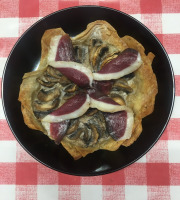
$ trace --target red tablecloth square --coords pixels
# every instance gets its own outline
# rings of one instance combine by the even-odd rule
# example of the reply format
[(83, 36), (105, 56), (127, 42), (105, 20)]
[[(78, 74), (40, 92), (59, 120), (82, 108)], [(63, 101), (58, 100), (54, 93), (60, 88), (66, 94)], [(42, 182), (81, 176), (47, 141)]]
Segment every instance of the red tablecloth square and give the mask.
[(161, 43), (162, 45), (163, 43), (163, 34), (155, 34), (158, 39)]
[(141, 13), (161, 13), (162, 11), (162, 5), (161, 0), (150, 0), (152, 1), (146, 0), (141, 0), (140, 4), (141, 6)]
[(37, 163), (16, 163), (16, 184), (19, 185), (37, 185)]
[(39, 0), (33, 0), (29, 1), (25, 0), (19, 0), (19, 17), (38, 17), (39, 15)]
[(77, 6), (77, 2), (76, 2), (72, 0), (68, 1), (59, 1), (58, 8), (58, 9), (62, 9), (74, 6)]
[(167, 163), (148, 163), (146, 164), (147, 166), (147, 185), (162, 185), (162, 186), (166, 185), (166, 186), (170, 185), (169, 170), (169, 164)]
[(91, 177), (81, 177), (81, 184), (84, 185), (101, 185), (102, 183), (102, 177), (100, 176), (95, 176)]
[(76, 176), (68, 175), (61, 173), (58, 174), (58, 180), (59, 178), (58, 183), (58, 184), (63, 185), (80, 185), (81, 181), (81, 177), (80, 176)]

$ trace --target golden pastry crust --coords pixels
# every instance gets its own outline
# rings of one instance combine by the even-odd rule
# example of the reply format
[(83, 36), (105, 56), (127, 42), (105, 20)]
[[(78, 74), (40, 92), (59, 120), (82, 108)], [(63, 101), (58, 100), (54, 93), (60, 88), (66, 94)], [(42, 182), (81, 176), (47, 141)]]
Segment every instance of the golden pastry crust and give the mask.
[(36, 81), (37, 78), (42, 74), (43, 70), (38, 70), (40, 71), (35, 71), (28, 73), (25, 74), (23, 78), (23, 81), (20, 87), (20, 91), (18, 100), (21, 102), (21, 109), (24, 119), (25, 124), (30, 128), (44, 132), (46, 135), (46, 131), (39, 120), (38, 121), (34, 114), (32, 104), (33, 100), (33, 96), (37, 95), (35, 94), (39, 87), (39, 85)]
[[(122, 52), (125, 48), (131, 48), (135, 49), (140, 52), (143, 62), (142, 66), (134, 72), (136, 76), (130, 81), (129, 85), (133, 88), (133, 92), (128, 94), (126, 100), (126, 105), (132, 109), (134, 113), (134, 125), (132, 134), (131, 138), (127, 140), (115, 141), (110, 137), (104, 138), (99, 141), (93, 146), (83, 147), (74, 141), (70, 140), (65, 136), (61, 142), (61, 143), (66, 150), (70, 153), (72, 157), (76, 160), (82, 157), (84, 157), (88, 154), (98, 150), (103, 149), (113, 151), (117, 150), (121, 145), (128, 146), (132, 144), (140, 135), (142, 131), (142, 118), (152, 113), (154, 109), (155, 97), (158, 91), (156, 78), (151, 67), (154, 56), (151, 52), (147, 55), (145, 53), (144, 47), (137, 41), (133, 38), (129, 36), (119, 37), (116, 30), (108, 23), (105, 21), (99, 20), (88, 24), (87, 29), (78, 35), (72, 38), (73, 45), (74, 47), (78, 46), (86, 49), (90, 53), (83, 59), (82, 63), (93, 71), (94, 69), (93, 63), (97, 64), (96, 63), (96, 58), (94, 56), (98, 50), (93, 47), (92, 42), (93, 39), (97, 39), (103, 42), (101, 45), (103, 48), (107, 46), (110, 53), (106, 56), (111, 56), (118, 52)], [(40, 71), (32, 72), (28, 73), (24, 75), (22, 84), (20, 89), (19, 100), (22, 106), (21, 107), (24, 118), (25, 124), (29, 127), (33, 129), (39, 130), (47, 134), (39, 119), (38, 121), (33, 112), (32, 103), (33, 96), (38, 89), (39, 85), (34, 83), (38, 76), (40, 76), (46, 68), (48, 64), (47, 61), (48, 54), (51, 38), (57, 35), (63, 35), (66, 33), (60, 28), (56, 29), (51, 29), (46, 31), (43, 36), (41, 41), (42, 47), (42, 53), (39, 67)]]

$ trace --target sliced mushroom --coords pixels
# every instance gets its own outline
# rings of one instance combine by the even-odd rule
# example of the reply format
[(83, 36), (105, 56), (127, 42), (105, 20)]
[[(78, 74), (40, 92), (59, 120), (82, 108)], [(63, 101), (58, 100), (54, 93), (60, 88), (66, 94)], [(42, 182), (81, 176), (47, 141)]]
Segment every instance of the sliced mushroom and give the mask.
[(92, 145), (96, 144), (100, 135), (98, 132), (98, 130), (95, 125), (91, 124), (90, 123), (89, 127), (91, 130), (91, 136), (90, 141), (91, 145)]
[(34, 111), (34, 115), (35, 115), (37, 119), (42, 119), (43, 118), (51, 112), (49, 111), (45, 112), (47, 111), (44, 112), (40, 111)]
[(81, 138), (85, 144), (85, 145), (89, 146), (90, 141), (91, 139), (91, 135), (88, 131), (87, 127), (85, 127), (81, 130), (83, 130), (83, 134), (81, 134)]
[(91, 109), (91, 108), (87, 111), (86, 115), (87, 113), (87, 116), (92, 116), (98, 112), (98, 110), (96, 109)]
[(90, 109), (91, 115), (87, 115), (89, 114), (87, 113), (81, 117), (73, 121), (66, 133), (67, 135), (66, 137), (71, 140), (76, 140), (76, 142), (80, 144), (83, 148), (86, 148), (92, 146), (98, 142), (103, 136), (105, 138), (110, 137), (110, 136), (106, 134), (106, 123), (104, 117), (104, 116), (102, 113), (95, 109), (92, 109), (91, 111)]
[(72, 84), (67, 85), (67, 87), (63, 90), (66, 92), (75, 92), (78, 88), (78, 86), (72, 83)]
[(78, 120), (74, 120), (71, 124), (66, 133), (68, 135), (69, 135), (77, 130), (79, 125), (79, 121)]
[(113, 100), (117, 103), (121, 105), (125, 105), (126, 104), (123, 98), (123, 97), (120, 96), (120, 95), (112, 93), (111, 95), (110, 95)]
[(44, 78), (48, 81), (46, 82), (56, 83), (60, 82), (61, 77), (60, 79), (60, 77), (58, 78), (53, 77), (47, 74), (45, 76), (44, 74)]
[(56, 89), (46, 90), (41, 89), (38, 94), (37, 97), (40, 101), (45, 102), (51, 101), (51, 100), (55, 99), (60, 96), (61, 93), (59, 89), (58, 88), (54, 88)]
[(74, 132), (72, 132), (72, 133), (68, 135), (68, 138), (72, 140), (77, 140), (83, 132), (83, 130), (84, 129), (80, 128), (78, 129)]
[(59, 83), (63, 86), (65, 86), (71, 83), (70, 80), (67, 80), (69, 79), (64, 76), (63, 76), (59, 79)]
[(92, 64), (95, 69), (95, 71), (99, 71), (100, 69), (100, 64), (102, 59), (103, 61), (103, 58), (108, 51), (110, 49), (105, 45), (101, 45), (103, 46), (98, 47), (95, 53), (94, 54), (92, 62)]
[(52, 101), (46, 102), (45, 103), (43, 102), (44, 103), (37, 101), (36, 100), (33, 104), (34, 108), (34, 110), (39, 111), (44, 111), (44, 112), (52, 110), (56, 108), (57, 106), (58, 108), (59, 102), (60, 100), (57, 98)]
[(67, 100), (71, 98), (76, 95), (76, 92), (72, 93), (65, 93), (65, 95), (63, 97), (64, 100)]
[(127, 93), (129, 93), (133, 92), (133, 89), (130, 87), (125, 79), (118, 79), (114, 84), (112, 87), (112, 90), (115, 91), (120, 91), (121, 90)]
[(51, 76), (55, 78), (59, 79), (62, 75), (59, 71), (50, 66), (48, 66), (47, 69), (47, 73)]
[(48, 82), (41, 79), (42, 78), (37, 78), (37, 80), (41, 85), (49, 88), (53, 87), (56, 83), (52, 82)]
[(87, 51), (85, 47), (83, 46), (75, 46), (74, 49), (75, 54), (75, 58), (76, 62), (80, 63), (84, 63), (86, 57)]

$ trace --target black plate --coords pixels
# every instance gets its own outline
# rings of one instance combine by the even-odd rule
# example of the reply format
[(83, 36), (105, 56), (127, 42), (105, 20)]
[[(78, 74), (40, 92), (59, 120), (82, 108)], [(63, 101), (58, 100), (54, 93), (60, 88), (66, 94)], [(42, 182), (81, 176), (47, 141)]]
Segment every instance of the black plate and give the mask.
[[(53, 169), (67, 174), (91, 176), (105, 174), (119, 170), (133, 163), (146, 153), (156, 142), (163, 132), (169, 120), (172, 111), (174, 99), (174, 78), (171, 64), (167, 54), (163, 47), (153, 33), (138, 21), (124, 13), (109, 8), (93, 6), (83, 6), (81, 7), (74, 7), (56, 12), (42, 19), (36, 23), (25, 32), (15, 45), (9, 56), (3, 75), (2, 90), (3, 106), (7, 120), (12, 131), (18, 141), (30, 155), (43, 164)], [(61, 145), (58, 146), (46, 136), (40, 132), (29, 129), (24, 123), (18, 99), (18, 95), (20, 86), (24, 73), (32, 71), (35, 69), (40, 59), (41, 51), (41, 37), (46, 29), (61, 27), (72, 36), (76, 35), (85, 29), (88, 23), (92, 22), (99, 19), (108, 21), (118, 32), (120, 36), (129, 35), (133, 37), (143, 44), (147, 52), (152, 51), (156, 56), (153, 62), (153, 69), (157, 77), (159, 92), (156, 98), (155, 110), (151, 115), (143, 119), (143, 132), (137, 141), (131, 147), (120, 147), (116, 152), (103, 151), (101, 150), (89, 155), (75, 162), (72, 158)]]

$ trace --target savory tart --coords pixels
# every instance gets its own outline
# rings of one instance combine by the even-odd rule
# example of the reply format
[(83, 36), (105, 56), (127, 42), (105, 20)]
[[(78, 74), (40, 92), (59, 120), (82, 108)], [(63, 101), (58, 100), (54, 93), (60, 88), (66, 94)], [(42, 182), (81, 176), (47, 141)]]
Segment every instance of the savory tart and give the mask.
[(136, 40), (129, 36), (119, 37), (116, 30), (106, 21), (99, 20), (88, 24), (86, 30), (74, 37), (71, 37), (60, 28), (47, 30), (44, 34), (41, 41), (42, 50), (40, 63), (37, 70), (25, 74), (20, 88), (19, 99), (21, 103), (21, 108), (25, 123), (29, 128), (41, 131), (45, 134), (57, 144), (61, 143), (74, 159), (76, 160), (100, 149), (115, 151), (122, 145), (127, 146), (131, 145), (138, 138), (142, 131), (142, 119), (153, 112), (155, 101), (155, 97), (158, 91), (156, 77), (152, 69), (152, 62), (154, 58), (154, 54), (150, 52), (146, 55), (144, 47)]

